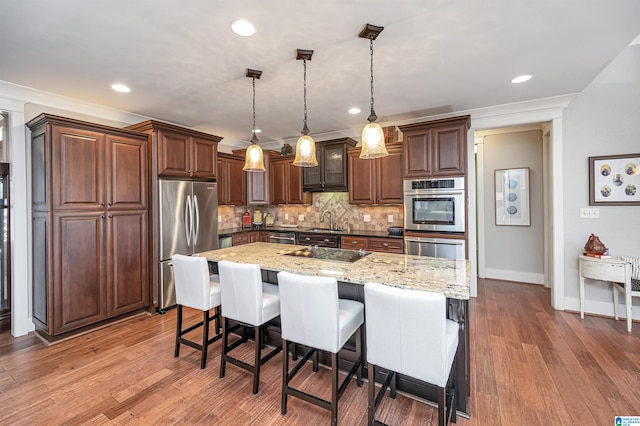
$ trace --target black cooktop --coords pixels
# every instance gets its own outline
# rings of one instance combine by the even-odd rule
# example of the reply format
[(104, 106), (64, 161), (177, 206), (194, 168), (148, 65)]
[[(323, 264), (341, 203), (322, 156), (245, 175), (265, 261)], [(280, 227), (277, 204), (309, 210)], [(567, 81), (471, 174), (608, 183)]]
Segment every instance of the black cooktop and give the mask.
[(331, 261), (345, 262), (352, 263), (370, 254), (363, 250), (353, 250), (329, 248), (310, 246), (307, 248), (286, 253), (284, 255), (299, 257), (303, 257), (319, 259)]

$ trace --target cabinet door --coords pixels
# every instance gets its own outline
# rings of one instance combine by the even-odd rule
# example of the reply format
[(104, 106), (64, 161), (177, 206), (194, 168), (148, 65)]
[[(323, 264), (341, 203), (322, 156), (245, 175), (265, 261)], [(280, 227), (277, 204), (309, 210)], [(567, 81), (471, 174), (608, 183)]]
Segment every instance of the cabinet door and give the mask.
[(379, 238), (372, 237), (368, 239), (368, 251), (385, 252), (402, 254), (404, 250), (403, 245), (403, 239)]
[(403, 144), (404, 148), (403, 157), (404, 155), (403, 164), (404, 162), (403, 175), (404, 178), (422, 177), (427, 177), (431, 175), (431, 164), (430, 137), (430, 129), (408, 132), (404, 133), (404, 139)]
[(364, 159), (359, 159), (360, 150), (349, 150), (348, 154), (349, 168), (349, 202), (351, 204), (374, 204), (376, 201), (376, 182), (374, 169), (375, 169), (376, 160)]
[(306, 191), (320, 191), (323, 189), (322, 178), (322, 147), (316, 144), (317, 152), (316, 150), (316, 155), (318, 162), (318, 166), (312, 167), (303, 167), (303, 189)]
[(227, 197), (227, 185), (228, 178), (226, 172), (225, 174), (226, 163), (225, 159), (221, 158), (217, 158), (217, 170), (219, 171), (217, 179), (218, 199), (218, 205), (225, 205)]
[(104, 143), (105, 138), (103, 133), (60, 126), (52, 126), (52, 183), (53, 201), (52, 206), (54, 210), (85, 209), (92, 209), (99, 210), (104, 209)]
[(341, 236), (341, 248), (346, 249), (350, 249), (355, 250), (362, 249), (367, 250), (367, 237)]
[(217, 174), (217, 142), (212, 141), (195, 137), (191, 137), (191, 176), (201, 178), (215, 178)]
[(249, 235), (248, 231), (243, 233), (233, 234), (232, 237), (232, 246), (244, 245), (249, 243)]
[(308, 203), (308, 198), (303, 192), (303, 168), (293, 165), (293, 160), (288, 160), (285, 162), (286, 166), (286, 172), (287, 188), (286, 195), (287, 203), (292, 204), (301, 204)]
[(286, 204), (288, 199), (287, 196), (287, 177), (288, 161), (272, 161), (270, 167), (271, 181), (270, 188), (271, 202), (274, 204)]
[(146, 211), (125, 211), (121, 212), (109, 212), (106, 222), (107, 228), (107, 315), (111, 317), (146, 307), (149, 303), (149, 267), (147, 231), (148, 227)]
[(79, 328), (107, 318), (106, 299), (105, 260), (103, 238), (104, 223), (106, 219), (103, 212), (92, 212), (88, 213), (57, 213), (53, 215), (53, 245), (52, 249), (53, 271), (52, 309), (53, 313), (53, 335)]
[(148, 141), (120, 136), (112, 136), (108, 135), (106, 141), (106, 197), (107, 205), (110, 210), (131, 209), (146, 209), (148, 204), (147, 190), (148, 186)]
[(241, 159), (236, 159), (226, 158), (226, 177), (225, 181), (227, 186), (227, 194), (226, 205), (235, 205), (239, 206), (246, 205), (246, 178), (244, 170), (243, 172), (244, 161)]
[(248, 242), (250, 243), (259, 242), (260, 240), (260, 232), (258, 231), (253, 231), (248, 233)]
[(247, 205), (266, 205), (270, 204), (269, 189), (270, 170), (269, 165), (269, 159), (268, 155), (264, 155), (264, 163), (266, 171), (264, 172), (246, 172), (247, 188)]
[(272, 232), (260, 231), (259, 233), (260, 235), (260, 239), (259, 237), (260, 242), (270, 242), (270, 237), (272, 234)]
[(347, 191), (347, 172), (346, 143), (341, 143), (339, 144), (333, 144), (325, 146), (323, 150), (323, 186), (326, 191)]
[(190, 176), (190, 136), (184, 134), (179, 132), (168, 130), (157, 130), (157, 159), (158, 175), (188, 177)]
[[(376, 184), (377, 203), (382, 204), (403, 204), (402, 160), (402, 146), (398, 143), (397, 146), (387, 146), (388, 156), (375, 159), (377, 168)], [(372, 160), (363, 160), (367, 162)]]
[(433, 172), (433, 176), (449, 176), (453, 175), (458, 176), (464, 175), (465, 171), (465, 157), (466, 151), (465, 147), (466, 137), (466, 128), (465, 124), (459, 124), (443, 127), (436, 127), (432, 129), (432, 134)]

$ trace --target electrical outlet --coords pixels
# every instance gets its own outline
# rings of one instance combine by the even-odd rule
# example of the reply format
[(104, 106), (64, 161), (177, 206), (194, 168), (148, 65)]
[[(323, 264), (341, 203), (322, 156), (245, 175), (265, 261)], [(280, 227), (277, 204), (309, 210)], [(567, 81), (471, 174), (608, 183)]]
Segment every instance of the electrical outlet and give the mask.
[(596, 219), (600, 217), (599, 214), (599, 208), (580, 208), (580, 218), (592, 219)]
[(298, 216), (298, 220), (300, 221), (304, 221), (305, 219), (304, 214), (299, 214)]
[(370, 222), (371, 220), (371, 216), (367, 214), (366, 213), (363, 217), (364, 222)]
[(284, 215), (284, 219), (287, 220), (289, 219), (289, 217), (288, 213), (285, 213)]
[(388, 223), (393, 223), (393, 215), (388, 215)]
[(219, 223), (222, 222), (222, 217), (220, 214), (218, 217), (218, 221)]

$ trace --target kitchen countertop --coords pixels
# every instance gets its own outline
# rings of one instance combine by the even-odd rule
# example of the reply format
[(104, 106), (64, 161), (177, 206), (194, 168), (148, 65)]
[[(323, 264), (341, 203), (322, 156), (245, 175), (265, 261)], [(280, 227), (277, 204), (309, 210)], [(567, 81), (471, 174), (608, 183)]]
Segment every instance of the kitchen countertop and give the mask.
[(399, 254), (372, 252), (363, 258), (353, 263), (337, 262), (318, 259), (289, 256), (283, 255), (289, 252), (306, 248), (306, 246), (273, 244), (260, 242), (199, 253), (195, 255), (206, 257), (209, 261), (227, 260), (242, 263), (251, 263), (260, 265), (262, 269), (279, 272), (286, 271), (313, 276), (334, 276), (338, 281), (357, 284), (364, 284), (368, 282), (375, 282), (397, 287), (442, 293), (448, 298), (468, 300), (470, 293), (470, 267), (468, 261)]
[(403, 236), (390, 235), (385, 231), (353, 230), (349, 232), (347, 231), (331, 231), (326, 228), (326, 232), (318, 231), (311, 231), (311, 229), (320, 229), (316, 227), (289, 227), (273, 226), (271, 227), (257, 229), (236, 227), (228, 228), (220, 228), (218, 232), (219, 236), (229, 236), (234, 234), (252, 231), (281, 232), (306, 233), (310, 233), (322, 235), (353, 236), (372, 237), (378, 237), (402, 239)]

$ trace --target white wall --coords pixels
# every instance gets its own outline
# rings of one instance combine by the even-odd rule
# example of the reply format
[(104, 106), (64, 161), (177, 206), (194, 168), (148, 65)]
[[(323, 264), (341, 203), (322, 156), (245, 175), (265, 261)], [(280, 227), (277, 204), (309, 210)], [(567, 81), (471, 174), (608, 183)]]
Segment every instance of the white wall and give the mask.
[[(590, 233), (596, 233), (613, 254), (626, 254), (640, 257), (640, 206), (599, 206), (600, 219), (579, 219), (579, 208), (589, 206), (589, 187), (588, 156), (595, 156), (640, 153), (640, 45), (628, 47), (606, 67), (603, 71), (564, 111), (563, 145), (564, 233), (565, 257), (564, 268), (566, 309), (579, 310), (579, 287), (577, 255), (581, 253)], [(586, 311), (606, 315), (614, 314), (610, 286), (591, 284), (586, 288)], [(640, 309), (635, 309), (634, 318), (640, 319)]]
[[(483, 180), (484, 193), (479, 195), (484, 199), (484, 239), (483, 243), (484, 257), (484, 277), (539, 284), (544, 284), (544, 254), (543, 241), (544, 231), (542, 130), (530, 130), (486, 135), (483, 139), (483, 176), (477, 177)], [(531, 226), (498, 226), (495, 222), (494, 176), (495, 169), (521, 168), (529, 167), (529, 202)]]

